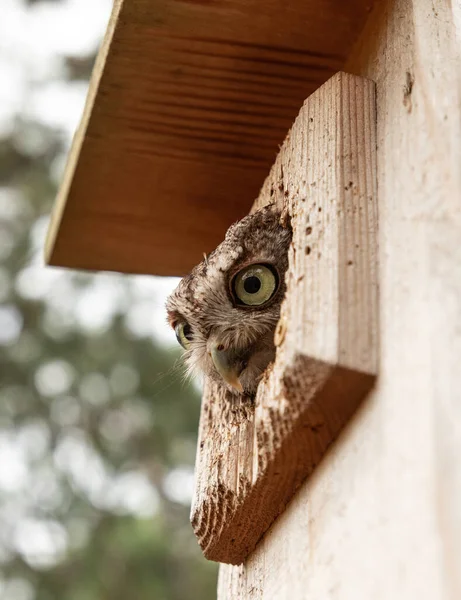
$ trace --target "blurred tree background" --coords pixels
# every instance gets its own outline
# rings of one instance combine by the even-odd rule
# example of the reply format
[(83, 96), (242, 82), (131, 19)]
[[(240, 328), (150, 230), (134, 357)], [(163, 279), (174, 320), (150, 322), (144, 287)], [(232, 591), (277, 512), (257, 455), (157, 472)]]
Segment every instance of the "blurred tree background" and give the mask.
[(80, 115), (95, 54), (112, 6), (110, 0), (2, 0), (0, 24), (0, 597), (5, 600), (204, 600), (215, 597), (217, 567), (203, 559), (188, 522), (199, 407), (198, 390), (184, 381), (178, 351), (167, 338), (163, 305), (166, 293), (175, 285), (175, 281), (104, 273), (92, 274), (45, 268), (42, 264), (43, 240), (74, 127)]

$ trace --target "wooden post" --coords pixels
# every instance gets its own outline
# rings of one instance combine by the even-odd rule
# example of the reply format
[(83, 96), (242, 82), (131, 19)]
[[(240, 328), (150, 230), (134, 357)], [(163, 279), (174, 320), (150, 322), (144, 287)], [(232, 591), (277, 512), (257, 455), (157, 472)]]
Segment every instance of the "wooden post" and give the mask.
[(260, 384), (255, 404), (249, 398), (236, 402), (209, 384), (203, 400), (196, 474), (196, 489), (191, 518), (202, 549), (208, 558), (237, 565), (244, 560), (273, 521), (282, 511), (299, 485), (315, 467), (373, 385), (377, 372), (378, 348), (375, 94), (373, 81), (339, 72), (311, 96), (304, 104), (263, 187), (255, 207), (275, 202), (292, 221), (293, 243), (290, 250), (286, 297), (275, 338), (277, 353), (275, 364)]

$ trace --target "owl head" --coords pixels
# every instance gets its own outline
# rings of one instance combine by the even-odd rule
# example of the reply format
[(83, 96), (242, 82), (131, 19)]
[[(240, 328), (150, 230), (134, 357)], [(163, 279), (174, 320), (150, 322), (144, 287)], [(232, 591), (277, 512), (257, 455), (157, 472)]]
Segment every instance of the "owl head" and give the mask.
[(275, 357), (274, 334), (280, 314), (280, 307), (285, 291), (284, 277), (288, 264), (287, 256), (292, 234), (289, 224), (281, 222), (281, 215), (271, 207), (266, 207), (234, 224), (229, 228), (223, 242), (185, 277), (180, 282), (167, 301), (168, 320), (185, 352), (184, 357), (189, 372), (199, 372), (236, 394), (254, 395), (259, 381), (265, 369)]

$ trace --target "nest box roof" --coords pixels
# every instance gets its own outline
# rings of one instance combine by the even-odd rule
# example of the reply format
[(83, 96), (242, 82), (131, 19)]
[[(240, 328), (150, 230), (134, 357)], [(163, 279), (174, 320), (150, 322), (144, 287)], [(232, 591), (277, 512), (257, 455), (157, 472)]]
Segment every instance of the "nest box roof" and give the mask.
[(342, 66), (369, 10), (370, 0), (115, 0), (113, 12), (94, 70), (83, 118), (73, 143), (61, 188), (52, 216), (46, 251), (48, 264), (78, 268), (169, 275), (183, 275), (221, 240), (228, 225), (248, 212), (304, 99)]

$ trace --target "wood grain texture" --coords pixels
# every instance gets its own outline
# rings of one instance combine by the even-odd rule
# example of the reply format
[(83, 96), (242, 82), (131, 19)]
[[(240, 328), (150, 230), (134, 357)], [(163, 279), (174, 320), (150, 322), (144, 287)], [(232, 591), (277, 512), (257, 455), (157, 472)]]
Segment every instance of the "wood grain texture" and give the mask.
[(283, 0), (209, 0), (205, 1), (147, 0), (115, 0), (113, 15), (94, 71), (83, 120), (75, 138), (49, 232), (46, 251), (47, 263), (69, 267), (171, 275), (183, 275), (221, 240), (230, 223), (247, 213), (303, 100), (342, 66), (363, 24), (372, 0), (306, 0), (287, 3)]
[(346, 67), (349, 71), (375, 80), (377, 87), (377, 152), (379, 219), (380, 344), (379, 377), (376, 386), (324, 460), (300, 489), (245, 563), (238, 567), (221, 566), (218, 600), (355, 600), (359, 599), (390, 600), (458, 600), (461, 596), (461, 370), (458, 365), (461, 352), (461, 7), (460, 2), (385, 0), (377, 4)]
[(196, 496), (192, 509), (192, 522), (205, 555), (210, 559), (235, 564), (242, 562), (290, 499), (299, 485), (314, 468), (372, 386), (376, 375), (378, 356), (377, 251), (375, 99), (373, 81), (338, 72), (306, 101), (295, 122), (263, 187), (255, 207), (276, 202), (291, 219), (293, 234), (286, 280), (287, 292), (275, 338), (277, 353), (275, 363), (259, 386), (255, 402), (246, 399), (236, 402), (213, 387), (207, 389), (203, 401), (197, 462)]

